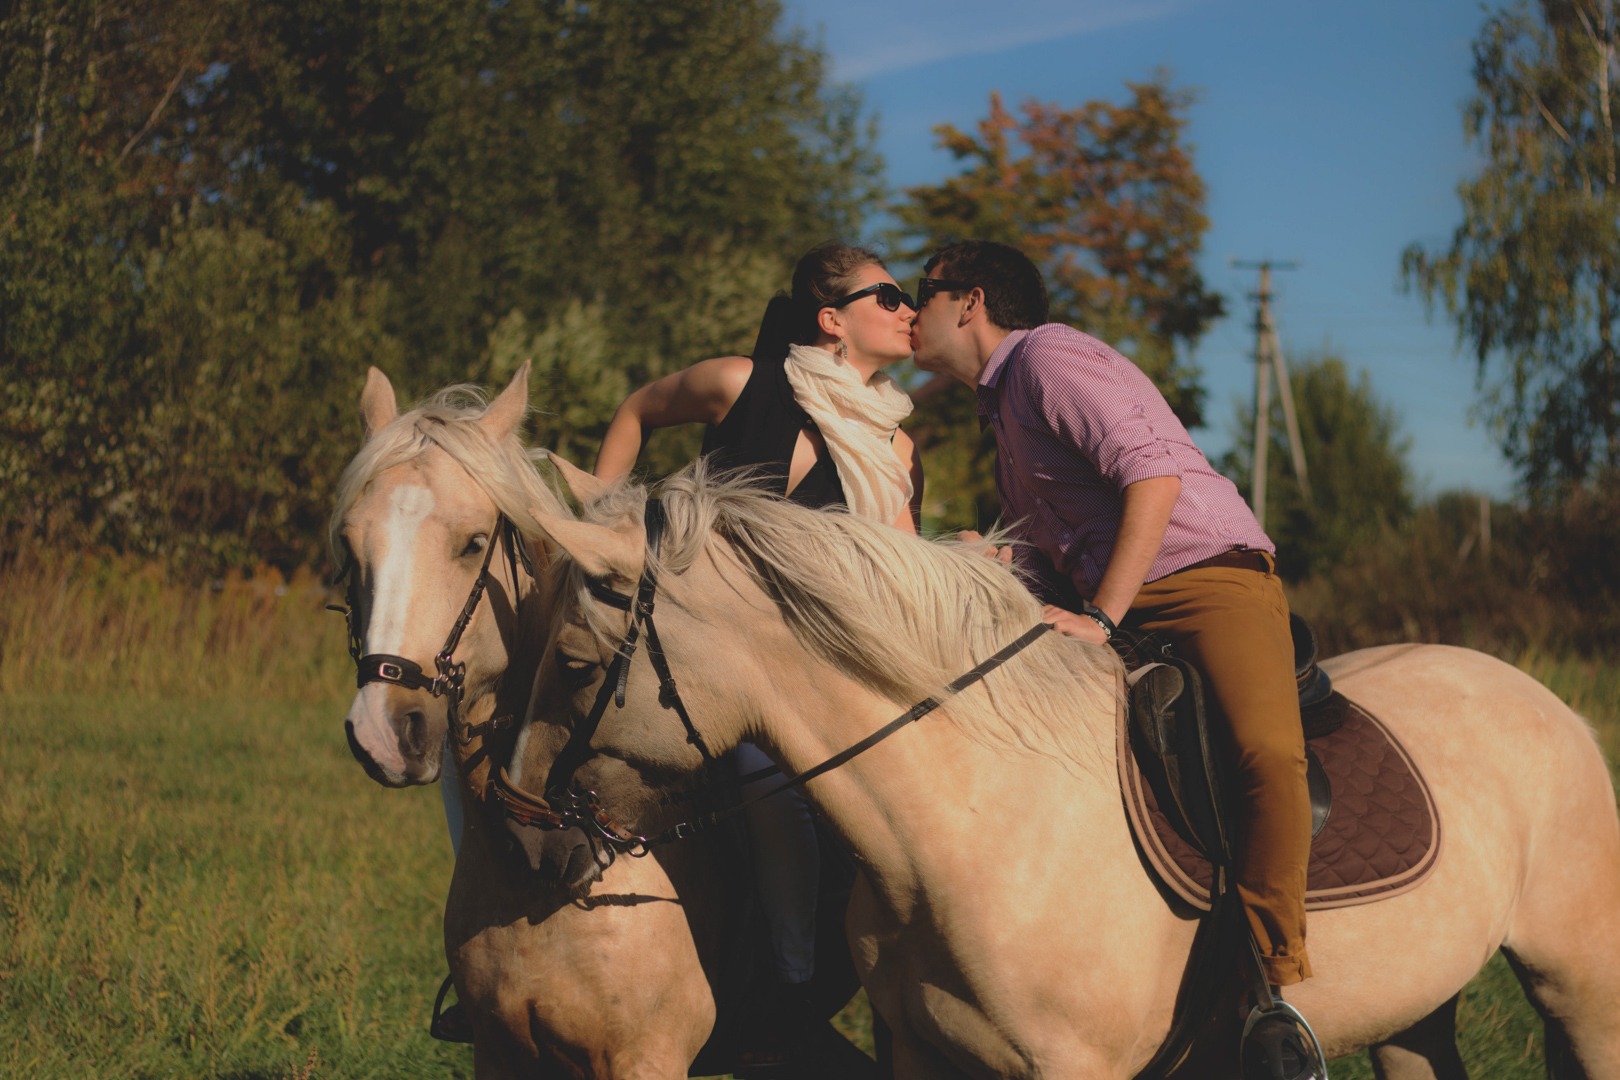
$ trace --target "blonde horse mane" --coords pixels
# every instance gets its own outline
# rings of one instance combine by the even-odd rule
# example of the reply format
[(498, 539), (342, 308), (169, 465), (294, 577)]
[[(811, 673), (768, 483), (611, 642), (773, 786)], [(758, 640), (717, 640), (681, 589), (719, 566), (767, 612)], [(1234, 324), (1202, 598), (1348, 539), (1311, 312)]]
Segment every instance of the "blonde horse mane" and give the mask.
[(529, 537), (543, 534), (532, 510), (573, 517), (571, 509), (535, 466), (548, 455), (545, 449), (527, 449), (515, 433), (498, 443), (491, 440), (479, 423), (489, 406), (489, 396), (473, 385), (448, 386), (401, 415), (368, 439), (341, 475), (327, 535), (333, 556), (340, 564), (344, 557), (341, 530), (344, 518), (373, 479), (390, 468), (409, 461), (435, 447), (447, 453), (489, 496), (499, 510)]
[[(764, 492), (756, 481), (736, 474), (710, 475), (701, 461), (666, 480), (660, 489), (667, 525), (653, 568), (664, 584), (692, 565), (715, 534), (727, 542), (759, 585), (776, 601), (794, 632), (808, 649), (869, 689), (904, 705), (938, 693), (951, 681), (1040, 621), (1041, 606), (1007, 566), (953, 540), (926, 540), (840, 510), (810, 510)], [(988, 747), (1035, 752), (1089, 772), (1110, 767), (1119, 663), (1112, 652), (1051, 634), (1015, 657), (976, 687), (949, 702), (944, 710), (965, 734)], [(602, 524), (642, 518), (648, 489), (630, 484), (614, 487), (586, 508), (585, 517)], [(569, 591), (588, 612), (593, 610), (576, 567)], [(605, 639), (613, 633), (605, 623), (596, 627)]]

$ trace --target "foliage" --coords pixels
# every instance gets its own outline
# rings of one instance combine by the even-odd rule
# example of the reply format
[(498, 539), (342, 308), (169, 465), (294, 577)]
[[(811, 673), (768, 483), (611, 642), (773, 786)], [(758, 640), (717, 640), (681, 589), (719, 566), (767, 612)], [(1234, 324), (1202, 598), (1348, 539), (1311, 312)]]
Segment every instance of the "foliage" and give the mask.
[[(1309, 491), (1304, 493), (1294, 473), (1280, 396), (1274, 394), (1269, 427), (1271, 444), (1267, 458), (1267, 531), (1278, 547), (1279, 571), (1290, 581), (1330, 569), (1354, 549), (1378, 537), (1384, 529), (1404, 523), (1413, 510), (1412, 483), (1406, 460), (1410, 440), (1399, 436), (1399, 421), (1393, 409), (1377, 400), (1365, 371), (1353, 381), (1341, 357), (1325, 352), (1291, 366), (1290, 372)], [(1254, 407), (1239, 406), (1233, 448), (1217, 465), (1247, 494), (1253, 489)]]
[(912, 390), (916, 410), (906, 426), (922, 453), (926, 471), (923, 509), (925, 528), (937, 532), (969, 527), (987, 532), (1000, 516), (1000, 505), (993, 474), (996, 449), (994, 430), (980, 427), (975, 394), (950, 377), (938, 376)]
[(1328, 653), (1369, 645), (1415, 640), (1465, 645), (1507, 656), (1529, 651), (1610, 658), (1620, 646), (1620, 550), (1613, 542), (1620, 529), (1620, 476), (1605, 474), (1570, 492), (1557, 503), (1521, 508), (1461, 492), (1447, 494), (1421, 507), (1402, 525), (1384, 527), (1377, 537), (1356, 547), (1337, 563), (1290, 588), (1291, 603), (1317, 625)]
[[(910, 187), (895, 212), (910, 240), (909, 255), (924, 256), (951, 240), (970, 238), (994, 240), (1020, 247), (1043, 268), (1052, 298), (1052, 319), (1083, 328), (1131, 357), (1159, 386), (1180, 418), (1191, 427), (1202, 423), (1203, 397), (1198, 370), (1181, 356), (1223, 311), (1221, 298), (1207, 289), (1196, 264), (1208, 222), (1204, 212), (1205, 190), (1184, 135), (1195, 94), (1173, 88), (1163, 73), (1150, 82), (1127, 84), (1127, 102), (1092, 101), (1073, 108), (1027, 101), (1015, 117), (994, 93), (975, 134), (944, 125), (936, 129), (940, 141), (964, 170), (941, 184)], [(953, 388), (939, 392), (917, 419), (926, 449), (945, 442), (977, 448), (972, 402), (964, 390)], [(987, 449), (948, 458), (935, 474), (983, 511), (995, 506)]]
[(1614, 0), (1522, 0), (1513, 7), (1490, 15), (1474, 44), (1475, 95), (1464, 108), (1465, 130), (1483, 159), (1478, 173), (1458, 186), (1464, 216), (1445, 251), (1411, 245), (1402, 256), (1403, 278), (1433, 308), (1442, 305), (1474, 353), (1483, 390), (1482, 409), (1531, 490), (1538, 493), (1620, 463), (1620, 357), (1616, 356), (1615, 323), (1620, 314), (1620, 199), (1616, 155), (1616, 5)]
[(964, 171), (940, 184), (910, 187), (897, 213), (923, 255), (954, 239), (975, 238), (1003, 241), (1021, 248), (1044, 269), (1052, 299), (1052, 319), (1073, 324), (1121, 349), (1160, 384), (1184, 421), (1195, 427), (1201, 420), (1202, 394), (1195, 370), (1178, 362), (1177, 347), (1194, 344), (1223, 309), (1220, 297), (1207, 291), (1196, 264), (1208, 222), (1203, 211), (1205, 189), (1183, 136), (1194, 94), (1173, 89), (1163, 74), (1152, 82), (1126, 84), (1131, 100), (1121, 105), (1096, 100), (1072, 109), (1032, 101), (1023, 104), (1021, 122), (994, 95), (975, 136), (942, 124), (936, 134)]
[[(535, 357), (558, 401), (586, 387), (594, 399), (715, 351), (746, 347), (763, 304), (799, 251), (830, 235), (855, 231), (879, 169), (858, 99), (827, 84), (819, 51), (778, 34), (775, 0), (671, 0), (667, 3), (583, 5), (564, 0), (249, 3), (245, 1), (21, 0), (0, 14), (0, 125), (19, 135), (0, 148), (0, 480), (14, 496), (0, 520), (0, 553), (37, 539), (164, 555), (198, 574), (267, 557), (284, 567), (319, 558), (318, 527), (343, 458), (352, 450), (353, 402), (370, 362), (416, 394), (456, 381), (494, 382), (517, 360), (513, 348), (568, 348), (568, 356)], [(612, 410), (568, 407), (571, 445), (592, 444)]]

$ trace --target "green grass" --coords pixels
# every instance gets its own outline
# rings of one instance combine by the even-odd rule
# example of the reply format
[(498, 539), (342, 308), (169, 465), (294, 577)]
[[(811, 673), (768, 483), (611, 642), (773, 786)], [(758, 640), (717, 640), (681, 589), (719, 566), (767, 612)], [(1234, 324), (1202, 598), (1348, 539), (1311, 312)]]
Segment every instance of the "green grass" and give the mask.
[[(454, 1077), (471, 1075), (468, 1050), (431, 1041), (424, 1027), (432, 994), (444, 972), (438, 925), (451, 862), (436, 791), (387, 792), (367, 780), (349, 757), (341, 734), (342, 684), (334, 680), (329, 701), (301, 701), (261, 695), (226, 702), (112, 692), (8, 692), (0, 705), (5, 748), (0, 763), (0, 1076), (158, 1078)], [(1542, 1076), (1539, 1025), (1502, 962), (1496, 961), (1465, 991), (1462, 1014), (1464, 1056), (1474, 1075), (1510, 1080)], [(1530, 656), (1523, 662), (1593, 721), (1614, 762), (1620, 744), (1620, 668)], [(1334, 1077), (1371, 1077), (1363, 1061), (1336, 1063)], [(842, 1020), (847, 1031), (867, 1038), (860, 1002)]]
[(0, 1076), (13, 1077), (221, 1078), (470, 1076), (470, 1054), (430, 1040), (424, 1026), (432, 994), (444, 972), (439, 918), (451, 863), (436, 791), (386, 792), (366, 779), (349, 756), (341, 734), (342, 704), (290, 705), (271, 701), (182, 703), (108, 695), (81, 697), (7, 697), (1, 722), (6, 739), (0, 811)]
[[(1541, 1022), (1525, 998), (1505, 960), (1498, 954), (1463, 991), (1458, 1011), (1459, 1048), (1470, 1076), (1487, 1080), (1544, 1080)], [(1374, 1074), (1364, 1052), (1335, 1060), (1330, 1067), (1333, 1080), (1373, 1080)]]

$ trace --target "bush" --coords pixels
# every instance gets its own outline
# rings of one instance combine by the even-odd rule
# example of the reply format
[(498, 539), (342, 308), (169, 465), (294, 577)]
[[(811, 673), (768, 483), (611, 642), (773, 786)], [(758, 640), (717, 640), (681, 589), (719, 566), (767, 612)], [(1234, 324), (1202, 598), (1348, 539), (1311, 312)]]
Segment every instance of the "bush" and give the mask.
[(1620, 484), (1612, 473), (1544, 505), (1521, 507), (1500, 503), (1482, 504), (1477, 496), (1449, 493), (1420, 508), (1410, 521), (1399, 527), (1386, 526), (1377, 538), (1354, 549), (1330, 569), (1290, 587), (1291, 603), (1316, 626), (1325, 653), (1404, 640), (1464, 645), (1507, 656), (1533, 650), (1589, 656), (1612, 655), (1620, 641)]

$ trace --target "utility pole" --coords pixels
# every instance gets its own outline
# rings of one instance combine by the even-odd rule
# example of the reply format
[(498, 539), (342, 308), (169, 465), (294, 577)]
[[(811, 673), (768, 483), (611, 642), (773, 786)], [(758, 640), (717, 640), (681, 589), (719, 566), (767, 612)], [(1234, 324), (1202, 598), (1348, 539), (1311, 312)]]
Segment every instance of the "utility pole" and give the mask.
[(1267, 260), (1247, 261), (1232, 259), (1231, 265), (1239, 269), (1255, 269), (1259, 271), (1259, 291), (1250, 296), (1258, 302), (1254, 323), (1256, 372), (1255, 425), (1251, 485), (1251, 508), (1263, 528), (1265, 520), (1270, 414), (1270, 382), (1272, 374), (1276, 376), (1294, 470), (1302, 492), (1308, 498), (1310, 493), (1304, 450), (1299, 431), (1291, 387), (1271, 311), (1271, 270), (1296, 270), (1298, 263)]

